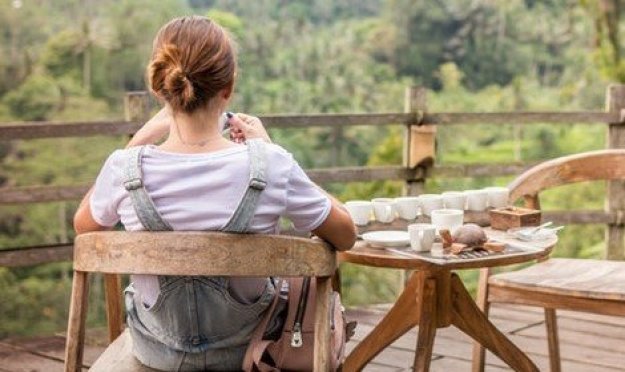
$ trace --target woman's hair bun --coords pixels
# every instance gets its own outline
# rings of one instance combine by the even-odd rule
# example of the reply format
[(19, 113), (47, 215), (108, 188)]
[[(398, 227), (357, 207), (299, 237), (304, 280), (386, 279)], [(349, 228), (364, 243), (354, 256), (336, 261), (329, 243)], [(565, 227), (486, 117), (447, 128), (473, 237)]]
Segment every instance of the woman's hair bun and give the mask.
[(196, 99), (193, 82), (183, 68), (179, 49), (174, 44), (169, 44), (161, 47), (156, 52), (149, 67), (149, 76), (154, 93), (166, 100), (175, 111), (189, 111)]
[(190, 113), (205, 105), (223, 89), (232, 87), (236, 68), (235, 54), (229, 38), (225, 31), (218, 25), (205, 17), (192, 16), (176, 18), (161, 28), (155, 39), (152, 59), (148, 67), (147, 76), (151, 89), (154, 94), (168, 102), (174, 111), (179, 111)]

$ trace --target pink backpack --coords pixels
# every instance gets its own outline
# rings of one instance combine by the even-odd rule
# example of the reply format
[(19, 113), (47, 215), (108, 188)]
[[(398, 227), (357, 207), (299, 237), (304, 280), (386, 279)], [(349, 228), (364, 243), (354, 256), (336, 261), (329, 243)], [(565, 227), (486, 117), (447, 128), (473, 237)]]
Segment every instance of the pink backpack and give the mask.
[[(280, 279), (277, 284), (277, 292), (273, 303), (260, 323), (254, 331), (243, 362), (243, 370), (264, 372), (285, 370), (286, 371), (312, 371), (313, 367), (314, 333), (316, 290), (316, 282), (307, 277)], [(330, 305), (331, 315), (331, 358), (332, 370), (336, 371), (343, 361), (345, 352), (345, 345), (348, 339), (353, 335), (356, 324), (355, 322), (346, 323), (343, 312), (340, 296), (337, 292), (333, 292)], [(266, 333), (269, 322), (278, 307), (279, 301), (286, 301), (287, 314), (280, 337), (276, 340), (263, 340), (262, 336)], [(288, 291), (282, 290), (286, 287)]]

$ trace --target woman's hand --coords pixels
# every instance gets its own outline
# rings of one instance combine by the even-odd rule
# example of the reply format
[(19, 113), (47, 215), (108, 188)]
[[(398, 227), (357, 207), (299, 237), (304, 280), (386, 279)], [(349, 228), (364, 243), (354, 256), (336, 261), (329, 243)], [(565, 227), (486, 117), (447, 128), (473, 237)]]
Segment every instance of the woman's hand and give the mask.
[(271, 144), (271, 140), (260, 119), (254, 116), (247, 115), (242, 113), (238, 113), (229, 118), (230, 130), (230, 137), (234, 142), (241, 143), (249, 139), (260, 138)]
[(154, 144), (163, 138), (169, 133), (170, 127), (173, 122), (173, 116), (170, 107), (166, 105), (137, 131), (130, 141), (127, 146), (128, 147), (150, 144)]

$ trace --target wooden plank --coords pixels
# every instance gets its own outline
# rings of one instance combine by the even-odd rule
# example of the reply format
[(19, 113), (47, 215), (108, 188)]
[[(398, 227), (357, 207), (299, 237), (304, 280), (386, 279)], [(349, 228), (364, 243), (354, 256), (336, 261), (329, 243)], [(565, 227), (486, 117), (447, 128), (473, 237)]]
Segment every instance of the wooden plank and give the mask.
[(6, 250), (0, 250), (0, 267), (19, 267), (35, 265), (52, 262), (71, 261), (73, 256), (73, 244), (60, 244), (56, 245), (21, 248)]
[(411, 125), (415, 125), (419, 123), (420, 115), (407, 113), (363, 113), (361, 114), (317, 114), (295, 115), (259, 115), (259, 117), (268, 128), (299, 128), (313, 126), (344, 126), (367, 125), (390, 125), (394, 124)]
[(546, 288), (539, 291), (535, 289), (528, 290), (523, 288), (510, 286), (503, 288), (497, 286), (491, 285), (489, 300), (493, 302), (502, 302), (527, 305), (539, 307), (554, 307), (560, 309), (583, 311), (616, 316), (625, 316), (625, 308), (622, 301), (604, 299), (600, 301), (593, 299), (581, 297), (565, 296), (559, 295)]
[(81, 369), (82, 365), (84, 352), (85, 326), (87, 312), (88, 296), (88, 281), (87, 273), (79, 271), (74, 271), (72, 290), (70, 302), (70, 307), (67, 336), (67, 341), (65, 351), (65, 372), (75, 372)]
[(143, 123), (139, 122), (128, 122), (121, 120), (112, 120), (110, 121), (70, 122), (31, 122), (9, 123), (0, 125), (0, 139), (5, 140), (28, 139), (70, 137), (83, 137), (103, 135), (112, 136), (116, 135), (133, 134), (140, 128)]
[[(625, 212), (625, 182), (622, 177), (619, 181), (612, 181), (608, 182), (606, 201), (606, 211), (617, 211), (621, 217), (618, 223), (609, 224), (606, 230), (606, 256), (608, 259), (619, 260), (625, 259), (625, 227), (623, 219)], [(608, 112), (621, 115), (624, 108), (625, 110), (625, 85), (621, 84), (614, 84), (607, 87), (606, 108)], [(609, 124), (607, 143), (607, 147), (611, 149), (622, 149), (625, 153), (625, 125), (620, 121)], [(622, 162), (620, 169), (625, 169)]]
[(330, 309), (330, 298), (332, 295), (332, 285), (330, 277), (316, 279), (316, 285), (315, 322), (314, 329), (315, 333), (314, 338), (314, 357), (313, 370), (317, 372), (324, 372), (331, 370), (331, 351), (330, 316), (333, 316), (333, 309)]
[(538, 194), (544, 190), (568, 184), (590, 181), (617, 180), (625, 180), (625, 149), (612, 149), (587, 152), (561, 157), (544, 162), (530, 169), (518, 177), (508, 186), (510, 190), (510, 201), (512, 202), (522, 197), (531, 197)]
[(106, 312), (108, 328), (109, 342), (112, 342), (119, 337), (123, 330), (124, 316), (125, 314), (123, 310), (121, 283), (121, 279), (120, 275), (114, 274), (104, 274), (105, 294)]
[(578, 123), (593, 124), (604, 124), (621, 122), (621, 118), (619, 113), (611, 112), (585, 111), (571, 112), (499, 112), (477, 113), (425, 113), (421, 124), (435, 124), (439, 125), (460, 124), (508, 124), (513, 123), (520, 124), (543, 123), (551, 123), (574, 124)]
[(35, 354), (12, 347), (3, 343), (0, 343), (0, 371), (21, 372), (44, 371), (62, 371), (63, 367), (63, 359), (59, 360), (40, 355)]
[(29, 203), (48, 202), (76, 200), (82, 198), (92, 185), (88, 184), (82, 184), (80, 185), (54, 186), (34, 186), (22, 187), (0, 188), (0, 205), (23, 204)]
[[(378, 113), (346, 114), (268, 115), (260, 115), (261, 120), (268, 128), (299, 128), (313, 126), (343, 126), (366, 125), (407, 125), (430, 124), (444, 125), (455, 124), (473, 124), (486, 123), (490, 124), (513, 123), (560, 123), (564, 124), (577, 123), (584, 123), (588, 124), (601, 123), (605, 124), (621, 122), (620, 114), (615, 112), (551, 112), (451, 113)], [(82, 137), (100, 135), (113, 135), (134, 134), (144, 122), (128, 122), (119, 120), (109, 121), (77, 122), (30, 122), (8, 123), (0, 125), (0, 139), (5, 140), (66, 137)]]
[[(57, 370), (62, 371), (66, 336), (43, 336), (45, 337), (7, 339), (0, 341), (0, 350), (5, 347), (38, 356), (60, 363)], [(83, 368), (88, 368), (100, 355), (104, 351), (105, 347), (91, 345), (87, 342), (84, 349)], [(0, 351), (0, 367), (3, 363), (2, 352)], [(43, 369), (46, 371), (49, 369)]]
[(124, 112), (125, 120), (129, 122), (139, 122), (143, 123), (149, 120), (150, 105), (149, 94), (145, 91), (135, 91), (131, 92), (127, 92), (124, 98)]
[[(435, 156), (435, 143), (436, 127), (432, 125), (409, 125), (406, 131), (406, 139), (404, 155), (404, 165), (409, 168), (413, 168), (421, 165), (432, 166)], [(415, 114), (421, 116), (427, 111), (427, 90), (423, 87), (411, 87), (406, 90), (405, 109), (407, 113)]]
[(619, 262), (603, 260), (581, 259), (553, 258), (521, 270), (507, 272), (491, 276), (490, 280), (491, 286), (496, 285), (500, 287), (517, 287), (523, 289), (531, 289), (551, 294), (596, 299), (600, 304), (602, 300), (621, 301), (625, 308), (625, 262)]
[(324, 168), (314, 169), (307, 169), (306, 173), (315, 183), (346, 182), (365, 182), (385, 180), (406, 180), (419, 178), (423, 176), (423, 172), (418, 169), (414, 170), (399, 166), (382, 166), (378, 167), (361, 166), (357, 167)]
[[(108, 121), (74, 122), (17, 122), (0, 124), (0, 139), (6, 140), (66, 137), (83, 137), (99, 135), (128, 135), (133, 134), (144, 124), (134, 112), (128, 112), (138, 119), (137, 121), (113, 120)], [(314, 126), (342, 126), (365, 125), (404, 125), (417, 124), (419, 119), (417, 115), (401, 113), (364, 113), (362, 114), (324, 114), (302, 115), (261, 115), (260, 118), (268, 128), (298, 128)]]
[(535, 164), (533, 163), (503, 163), (481, 164), (452, 165), (448, 164), (440, 165), (435, 165), (428, 173), (427, 177), (456, 178), (491, 177), (514, 176), (522, 173)]
[[(593, 330), (583, 326), (579, 329), (571, 329), (571, 323), (564, 327), (558, 322), (558, 334), (561, 344), (567, 343), (574, 344), (587, 348), (600, 350), (601, 351), (614, 353), (618, 355), (625, 355), (625, 344), (622, 337), (613, 337), (614, 334), (610, 335), (609, 332), (593, 332)], [(543, 324), (537, 326), (524, 329), (515, 334), (519, 335), (539, 339), (545, 339), (546, 332), (545, 325)], [(619, 331), (623, 334), (623, 328)], [(599, 344), (597, 340), (603, 340)]]
[[(586, 324), (586, 323), (600, 326), (615, 327), (625, 327), (625, 317), (604, 315), (598, 314), (575, 311), (563, 310), (558, 310), (558, 317), (561, 322), (564, 319), (569, 319), (574, 323), (581, 320), (580, 324)], [(523, 306), (501, 303), (503, 304), (496, 304), (495, 311), (495, 315), (502, 315), (506, 313), (511, 312), (515, 314), (514, 317), (525, 316), (529, 316), (536, 319), (541, 318), (543, 313), (542, 308), (527, 306)], [(625, 332), (623, 334), (625, 337)]]
[(332, 276), (336, 268), (336, 253), (327, 243), (317, 239), (313, 239), (262, 234), (233, 234), (218, 232), (131, 232), (109, 231), (107, 232), (93, 232), (80, 235), (75, 239), (74, 260), (74, 269), (82, 271), (125, 274), (186, 275), (243, 276)]

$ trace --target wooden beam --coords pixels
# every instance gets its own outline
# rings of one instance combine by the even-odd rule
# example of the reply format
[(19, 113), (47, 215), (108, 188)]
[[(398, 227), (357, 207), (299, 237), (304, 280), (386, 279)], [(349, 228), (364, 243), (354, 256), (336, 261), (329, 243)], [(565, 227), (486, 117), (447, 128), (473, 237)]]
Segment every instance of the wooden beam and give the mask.
[(128, 122), (121, 120), (113, 120), (111, 121), (75, 122), (25, 122), (4, 124), (0, 125), (0, 139), (5, 140), (28, 139), (70, 137), (83, 137), (103, 135), (109, 136), (130, 134), (134, 133), (141, 127), (142, 123), (138, 122)]
[[(421, 172), (424, 172), (434, 164), (435, 152), (435, 142), (436, 128), (431, 125), (418, 126), (412, 125), (407, 125), (404, 134), (403, 165), (410, 169), (417, 169)], [(417, 115), (421, 118), (423, 113), (427, 111), (427, 91), (425, 87), (418, 86), (407, 88), (405, 92), (405, 112)], [(425, 180), (423, 176), (418, 179), (413, 178), (406, 180), (404, 188), (404, 194), (413, 196), (424, 193), (425, 189)]]
[[(609, 181), (607, 189), (606, 210), (610, 212), (615, 212), (620, 213), (621, 217), (620, 221), (608, 225), (606, 232), (606, 242), (607, 248), (606, 255), (608, 259), (621, 260), (625, 259), (625, 225), (623, 225), (622, 216), (625, 212), (625, 181)], [(606, 108), (608, 112), (620, 115), (621, 111), (625, 108), (625, 85), (621, 84), (614, 84), (607, 87), (606, 100)], [(625, 148), (625, 126), (620, 120), (612, 122), (609, 126), (607, 142), (607, 147), (613, 149), (621, 149)]]
[(587, 124), (607, 124), (621, 121), (620, 113), (614, 112), (603, 112), (590, 111), (586, 112), (500, 112), (478, 113), (425, 113), (421, 124), (451, 125), (458, 124), (516, 124), (549, 123), (574, 124), (582, 123)]
[(20, 248), (5, 250), (0, 250), (0, 267), (21, 267), (53, 262), (71, 261), (73, 256), (73, 244), (62, 244), (47, 246), (43, 246)]
[(130, 122), (134, 121), (142, 123), (146, 122), (149, 118), (150, 110), (150, 102), (148, 93), (144, 91), (135, 91), (131, 92), (127, 92), (124, 98), (124, 112), (125, 120)]
[(413, 170), (400, 166), (393, 166), (373, 167), (364, 166), (360, 167), (323, 168), (306, 170), (307, 175), (316, 183), (345, 182), (364, 182), (384, 180), (403, 180), (419, 178), (423, 174), (418, 170)]
[(492, 177), (511, 176), (515, 176), (520, 174), (532, 167), (536, 163), (531, 163), (504, 163), (482, 164), (442, 165), (433, 167), (427, 177), (454, 178)]
[[(261, 120), (268, 128), (299, 128), (313, 126), (344, 126), (367, 125), (408, 125), (431, 124), (444, 125), (467, 124), (485, 124), (518, 123), (524, 124), (539, 123), (551, 123), (572, 124), (576, 123), (595, 124), (621, 123), (620, 113), (614, 112), (591, 112), (525, 112), (503, 113), (392, 113), (331, 114), (293, 115), (260, 115)], [(30, 122), (8, 123), (0, 125), (0, 139), (5, 140), (67, 137), (83, 137), (101, 135), (125, 135), (134, 134), (142, 125), (144, 121), (136, 121), (128, 122), (120, 119), (108, 121), (78, 122)]]
[(43, 202), (49, 202), (75, 200), (83, 197), (90, 188), (91, 184), (84, 184), (80, 185), (54, 186), (36, 186), (9, 188), (4, 188), (0, 189), (0, 205), (21, 204)]

